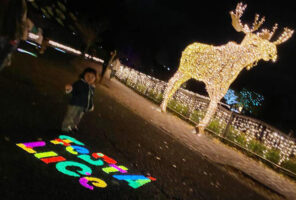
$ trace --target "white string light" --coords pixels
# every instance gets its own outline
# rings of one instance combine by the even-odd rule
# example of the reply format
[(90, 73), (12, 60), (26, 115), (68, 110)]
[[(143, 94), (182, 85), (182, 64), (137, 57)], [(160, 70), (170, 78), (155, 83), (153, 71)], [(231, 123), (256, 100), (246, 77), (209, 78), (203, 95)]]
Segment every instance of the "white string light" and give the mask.
[(248, 70), (257, 65), (258, 61), (262, 60), (267, 61), (271, 60), (275, 62), (277, 58), (277, 50), (276, 46), (289, 39), (293, 35), (293, 30), (285, 28), (283, 33), (276, 42), (270, 42), (269, 40), (277, 28), (276, 24), (271, 32), (265, 30), (259, 34), (252, 33), (257, 30), (263, 23), (265, 19), (264, 17), (259, 21), (259, 15), (256, 16), (251, 30), (247, 24), (243, 25), (240, 20), (240, 18), (247, 6), (239, 3), (236, 8), (235, 12), (231, 11), (232, 24), (236, 31), (245, 33), (246, 35), (240, 45), (232, 41), (222, 46), (216, 46), (199, 43), (194, 43), (185, 48), (182, 54), (178, 70), (170, 80), (164, 94), (164, 99), (161, 105), (161, 110), (165, 112), (169, 100), (181, 85), (190, 79), (195, 79), (204, 82), (210, 98), (210, 102), (206, 114), (197, 126), (200, 133), (203, 133), (205, 128), (209, 123), (212, 117), (215, 113), (219, 102), (227, 92), (230, 86), (244, 68)]
[[(50, 45), (54, 47), (56, 47), (62, 50), (72, 53), (76, 55), (80, 55), (82, 54), (81, 51), (77, 50), (73, 48), (59, 43), (52, 40), (49, 40), (49, 45)], [(104, 63), (104, 60), (101, 59), (97, 57), (91, 56), (89, 54), (85, 54), (85, 57), (93, 60), (97, 62)], [(28, 36), (30, 40), (35, 41), (39, 38), (39, 36), (35, 34), (31, 33), (30, 32)]]
[[(238, 136), (239, 135), (243, 135), (246, 139), (247, 145), (253, 140), (258, 138), (262, 133), (262, 138), (259, 140), (268, 148), (262, 153), (266, 154), (268, 149), (276, 149), (280, 150), (280, 154), (281, 158), (279, 164), (285, 160), (286, 160), (292, 155), (296, 156), (296, 144), (295, 140), (289, 137), (272, 127), (264, 123), (246, 116), (235, 114), (231, 125)], [(131, 68), (121, 65), (116, 72), (116, 77), (120, 80), (141, 93), (146, 96), (149, 96), (148, 91), (153, 92), (154, 96), (159, 96), (164, 93), (162, 89), (166, 87), (167, 83), (137, 71)], [(172, 98), (173, 99), (184, 107), (188, 107), (189, 115), (189, 119), (196, 110), (202, 113), (205, 113), (209, 100), (209, 98), (192, 92), (184, 89), (180, 88)], [(220, 134), (222, 133), (230, 119), (231, 111), (227, 110), (220, 106), (217, 111), (214, 118), (219, 121), (220, 129)], [(139, 88), (142, 83), (144, 87), (144, 90), (140, 91)], [(219, 105), (227, 105), (221, 103)]]

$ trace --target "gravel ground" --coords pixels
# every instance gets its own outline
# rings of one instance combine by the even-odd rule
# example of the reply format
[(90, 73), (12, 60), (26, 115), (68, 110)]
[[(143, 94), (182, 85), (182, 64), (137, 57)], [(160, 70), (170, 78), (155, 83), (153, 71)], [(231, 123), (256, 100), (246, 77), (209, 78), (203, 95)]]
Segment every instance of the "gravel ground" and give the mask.
[[(16, 146), (16, 143), (40, 140), (48, 141), (58, 137), (60, 133), (59, 128), (65, 112), (68, 98), (62, 91), (65, 84), (74, 81), (85, 66), (100, 67), (96, 64), (84, 61), (69, 55), (62, 55), (50, 49), (44, 56), (36, 58), (18, 53), (14, 55), (13, 66), (2, 71), (0, 75), (0, 136), (0, 184), (1, 188), (0, 195), (5, 199), (27, 199), (36, 197), (42, 199), (171, 199), (295, 199), (295, 183), (281, 176), (259, 163), (205, 135), (198, 137), (191, 133), (192, 127), (183, 121), (172, 115), (160, 113), (157, 106), (131, 91), (116, 80), (105, 81), (104, 85), (97, 87), (95, 97), (95, 111), (85, 115), (81, 122), (79, 132), (71, 135), (84, 143), (90, 152), (101, 152), (113, 158), (119, 163), (128, 168), (128, 173), (155, 177), (157, 180), (146, 184), (137, 189), (130, 188), (125, 181), (120, 181), (105, 173), (92, 167), (94, 176), (101, 178), (109, 185), (105, 188), (96, 188), (92, 191), (81, 187), (77, 178), (64, 175), (56, 170), (55, 164), (46, 164)], [(66, 156), (67, 160), (80, 161), (77, 157), (69, 155), (64, 148), (53, 145), (43, 149), (53, 148), (60, 155)], [(244, 175), (237, 173), (237, 169), (248, 175), (252, 180)]]

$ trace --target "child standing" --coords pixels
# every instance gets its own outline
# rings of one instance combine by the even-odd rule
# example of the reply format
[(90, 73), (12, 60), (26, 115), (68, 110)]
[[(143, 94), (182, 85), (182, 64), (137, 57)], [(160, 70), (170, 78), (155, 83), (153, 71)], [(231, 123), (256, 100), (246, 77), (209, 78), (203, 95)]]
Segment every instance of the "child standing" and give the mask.
[(67, 84), (65, 87), (66, 91), (66, 93), (71, 93), (72, 95), (64, 120), (62, 124), (62, 131), (67, 132), (78, 131), (78, 125), (85, 112), (93, 111), (94, 109), (93, 99), (95, 83), (97, 78), (97, 73), (95, 69), (91, 68), (86, 68), (80, 76), (81, 79), (77, 81), (72, 85)]

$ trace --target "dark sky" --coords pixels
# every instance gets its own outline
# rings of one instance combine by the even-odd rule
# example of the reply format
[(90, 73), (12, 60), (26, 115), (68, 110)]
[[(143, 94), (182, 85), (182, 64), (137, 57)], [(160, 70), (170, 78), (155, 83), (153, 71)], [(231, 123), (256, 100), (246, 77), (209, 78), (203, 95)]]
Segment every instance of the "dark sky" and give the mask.
[[(80, 15), (99, 20), (106, 17), (110, 20), (111, 29), (103, 35), (104, 41), (106, 45), (112, 45), (120, 50), (133, 61), (137, 69), (147, 72), (153, 69), (155, 74), (160, 78), (166, 80), (176, 71), (182, 50), (191, 43), (198, 42), (216, 45), (222, 45), (232, 40), (240, 44), (245, 34), (236, 32), (232, 26), (229, 11), (235, 9), (236, 4), (241, 1), (227, 0), (213, 1), (209, 0), (201, 1), (177, 0), (179, 1), (151, 0), (107, 0), (103, 1), (86, 0), (82, 1), (67, 1), (75, 9), (76, 9)], [(242, 71), (238, 78), (230, 87), (238, 91), (244, 87), (248, 89), (262, 94), (265, 98), (263, 110), (259, 118), (270, 123), (283, 130), (287, 131), (291, 128), (296, 129), (296, 109), (295, 105), (296, 99), (296, 67), (294, 63), (294, 59), (296, 55), (296, 33), (290, 40), (278, 47), (278, 61), (275, 63), (258, 62), (258, 66), (249, 71)], [(242, 18), (243, 22), (251, 24), (253, 21), (255, 13), (266, 16), (266, 21), (262, 27), (271, 28), (276, 21), (280, 26), (274, 37), (275, 40), (286, 26), (296, 29), (296, 7), (292, 5), (293, 1), (283, 0), (279, 1), (257, 0), (242, 1), (248, 5), (248, 6)], [(191, 81), (190, 84), (192, 90), (198, 90), (199, 87)], [(170, 72), (159, 66), (164, 65), (171, 67)]]

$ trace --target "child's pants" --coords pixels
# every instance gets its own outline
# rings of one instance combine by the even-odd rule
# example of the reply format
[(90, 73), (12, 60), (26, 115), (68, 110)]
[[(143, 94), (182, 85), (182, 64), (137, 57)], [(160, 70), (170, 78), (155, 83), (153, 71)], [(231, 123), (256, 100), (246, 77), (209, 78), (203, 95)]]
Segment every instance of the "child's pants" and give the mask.
[(65, 131), (69, 131), (73, 129), (73, 128), (77, 128), (78, 125), (80, 121), (84, 114), (84, 108), (79, 106), (77, 106), (69, 105), (64, 120), (62, 124), (62, 130)]
[(18, 45), (18, 41), (15, 45), (11, 44), (9, 40), (5, 38), (1, 37), (0, 38), (0, 71), (6, 66), (8, 62), (9, 56), (17, 47)]

